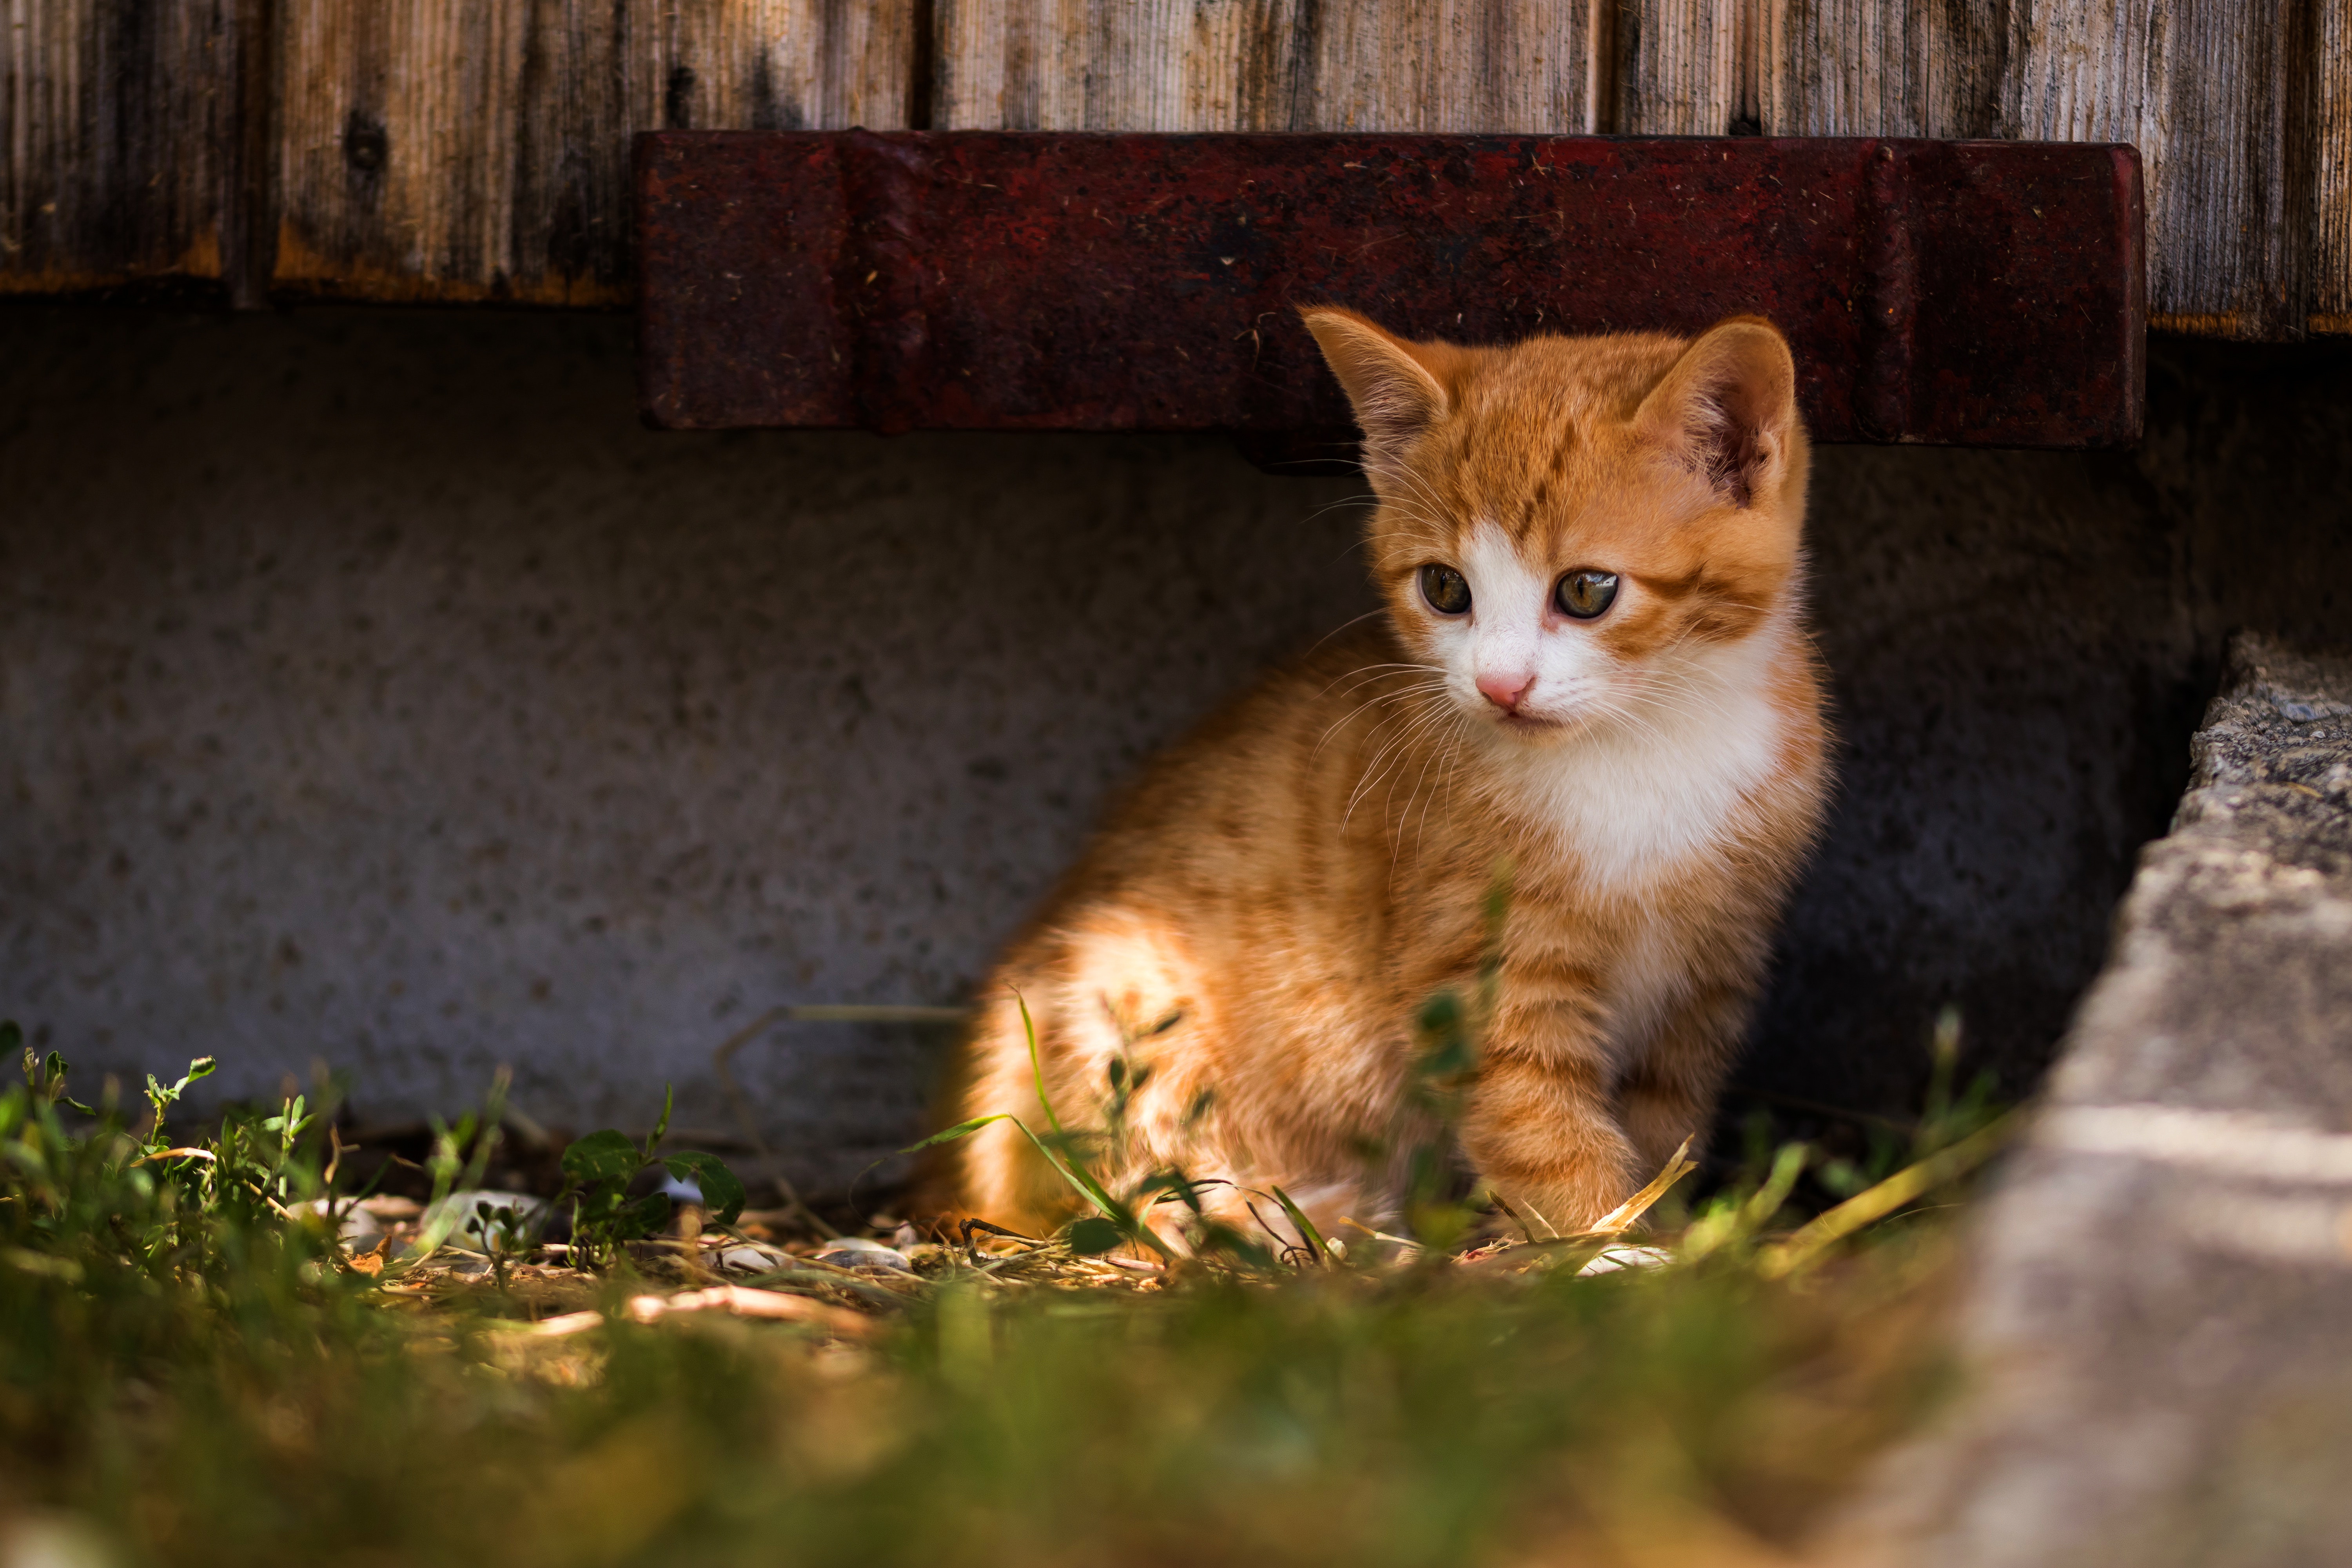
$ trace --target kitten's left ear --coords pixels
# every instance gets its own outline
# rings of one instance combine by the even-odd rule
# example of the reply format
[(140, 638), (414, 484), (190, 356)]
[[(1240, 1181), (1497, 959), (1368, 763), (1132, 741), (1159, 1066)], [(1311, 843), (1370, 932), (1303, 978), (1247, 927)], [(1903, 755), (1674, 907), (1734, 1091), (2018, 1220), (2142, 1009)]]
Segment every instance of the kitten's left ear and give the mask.
[(1645, 398), (1636, 416), (1637, 428), (1705, 478), (1738, 508), (1750, 507), (1759, 496), (1775, 493), (1787, 475), (1799, 432), (1792, 356), (1782, 335), (1767, 321), (1751, 317), (1726, 320), (1696, 341)]

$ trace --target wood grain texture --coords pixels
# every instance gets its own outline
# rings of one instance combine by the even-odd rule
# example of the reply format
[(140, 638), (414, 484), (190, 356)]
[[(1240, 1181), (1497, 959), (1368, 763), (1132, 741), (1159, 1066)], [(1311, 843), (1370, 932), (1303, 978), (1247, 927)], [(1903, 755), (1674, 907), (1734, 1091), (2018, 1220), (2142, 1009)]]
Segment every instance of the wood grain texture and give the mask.
[(2315, 126), (2313, 237), (2309, 262), (2310, 307), (2307, 325), (2312, 331), (2335, 334), (2352, 333), (2352, 0), (2316, 0), (2313, 43), (2315, 74), (2311, 117)]
[(1625, 134), (1719, 136), (1756, 132), (1756, 62), (1752, 32), (1759, 9), (1753, 0), (1649, 0), (1622, 8), (1616, 20), (1611, 129)]
[(551, 305), (625, 305), (631, 294), (628, 163), (631, 134), (647, 129), (899, 128), (906, 123), (913, 49), (913, 0), (619, 0), (600, 8), (567, 0), (384, 0), (359, 6), (331, 0), (286, 0), (279, 211), (274, 283), (281, 292), (371, 300), (497, 300)]
[(65, 293), (133, 286), (219, 288), (239, 205), (236, 194), (242, 147), (238, 0), (184, 0), (145, 5), (139, 0), (0, 0), (0, 292)]
[(1327, 130), (1423, 132), (1602, 130), (1594, 109), (1605, 93), (1593, 37), (1615, 0), (1146, 0), (1108, 5), (1085, 0), (937, 0), (937, 68), (930, 123), (937, 129), (1184, 132)]
[(1266, 130), (1605, 132), (1630, 134), (1873, 135), (2130, 142), (2142, 149), (2149, 200), (2151, 313), (2159, 328), (2266, 339), (2352, 327), (2352, 59), (2346, 55), (2349, 0), (1645, 0), (1510, 5), (1499, 0), (939, 0), (933, 123), (941, 128), (1192, 132)]
[(2352, 189), (2314, 186), (2315, 67), (2307, 0), (1754, 0), (1765, 10), (1764, 128), (1771, 135), (1880, 135), (2132, 142), (2142, 153), (2149, 210), (2151, 326), (2251, 339), (2298, 335), (2309, 323), (2308, 268), (2316, 234), (2352, 203)]
[(252, 304), (278, 296), (623, 305), (632, 289), (627, 205), (629, 136), (640, 129), (898, 127), (1183, 132), (1305, 130), (1920, 136), (2130, 141), (2142, 150), (2149, 201), (2151, 313), (2158, 328), (2252, 339), (2352, 331), (2352, 0), (0, 0), (0, 293), (166, 289)]

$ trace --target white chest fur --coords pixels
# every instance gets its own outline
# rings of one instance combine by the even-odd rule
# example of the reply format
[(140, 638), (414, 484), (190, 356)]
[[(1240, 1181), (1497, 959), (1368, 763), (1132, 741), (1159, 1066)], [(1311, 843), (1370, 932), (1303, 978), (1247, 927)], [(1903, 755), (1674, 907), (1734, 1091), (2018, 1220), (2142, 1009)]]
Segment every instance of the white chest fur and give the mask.
[(1643, 672), (1624, 712), (1559, 745), (1523, 750), (1496, 758), (1497, 788), (1510, 806), (1557, 832), (1562, 849), (1579, 862), (1597, 892), (1639, 899), (1643, 888), (1728, 846), (1753, 796), (1777, 767), (1786, 722), (1769, 692), (1790, 632), (1774, 624), (1733, 647), (1714, 648), (1663, 669)]

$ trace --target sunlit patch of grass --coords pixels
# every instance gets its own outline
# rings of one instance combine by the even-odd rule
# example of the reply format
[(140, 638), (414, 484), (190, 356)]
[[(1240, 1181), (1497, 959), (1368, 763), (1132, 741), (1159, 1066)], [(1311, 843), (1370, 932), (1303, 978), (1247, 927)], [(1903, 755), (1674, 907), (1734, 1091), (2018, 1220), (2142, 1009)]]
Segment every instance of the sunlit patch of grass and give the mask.
[[(184, 1145), (109, 1110), (79, 1116), (44, 1064), (0, 1100), (0, 1516), (72, 1522), (109, 1562), (412, 1562), (478, 1555), (513, 1564), (755, 1563), (1760, 1563), (1782, 1561), (1869, 1459), (1935, 1405), (1948, 1381), (1934, 1329), (1949, 1244), (1940, 1216), (1897, 1205), (1811, 1242), (1782, 1209), (1801, 1148), (1706, 1200), (1678, 1233), (1653, 1235), (1665, 1265), (1580, 1275), (1594, 1246), (1486, 1246), (1467, 1263), (1432, 1246), (1391, 1260), (1270, 1248), (1116, 1265), (1069, 1237), (917, 1246), (915, 1273), (846, 1268), (768, 1247), (758, 1269), (716, 1287), (717, 1262), (743, 1235), (644, 1240), (600, 1231), (597, 1273), (520, 1262), (459, 1276), (440, 1255), (365, 1272), (302, 1201), (328, 1194), (333, 1152), (291, 1105)], [(730, 1309), (744, 1286), (811, 1303), (801, 1317), (766, 1321)], [(478, 1163), (492, 1117), (452, 1132), (443, 1188)], [(664, 1157), (614, 1147), (602, 1181)], [(1948, 1117), (1921, 1143), (1931, 1159), (1962, 1145)], [(1123, 1226), (1135, 1221), (1127, 1195), (1105, 1194)]]

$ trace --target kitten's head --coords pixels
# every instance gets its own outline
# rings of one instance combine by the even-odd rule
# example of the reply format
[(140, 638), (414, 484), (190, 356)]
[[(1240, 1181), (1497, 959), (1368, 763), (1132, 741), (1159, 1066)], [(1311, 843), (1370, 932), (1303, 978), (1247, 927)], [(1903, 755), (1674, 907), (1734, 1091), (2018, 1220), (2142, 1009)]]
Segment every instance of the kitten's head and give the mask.
[(1577, 339), (1545, 335), (1501, 349), (1401, 340), (1349, 310), (1311, 308), (1303, 316), (1351, 400), (1363, 434), (1364, 464), (1380, 502), (1370, 531), (1374, 571), (1399, 637), (1415, 659), (1440, 671), (1452, 700), (1497, 734), (1537, 744), (1612, 719), (1639, 724), (1644, 709), (1765, 628), (1796, 591), (1809, 449), (1794, 404), (1794, 365), (1783, 337), (1762, 320), (1733, 318), (1695, 340), (1652, 334)]

